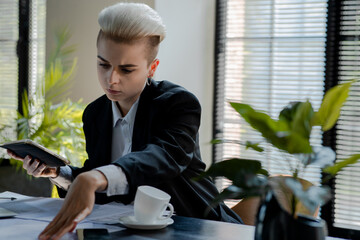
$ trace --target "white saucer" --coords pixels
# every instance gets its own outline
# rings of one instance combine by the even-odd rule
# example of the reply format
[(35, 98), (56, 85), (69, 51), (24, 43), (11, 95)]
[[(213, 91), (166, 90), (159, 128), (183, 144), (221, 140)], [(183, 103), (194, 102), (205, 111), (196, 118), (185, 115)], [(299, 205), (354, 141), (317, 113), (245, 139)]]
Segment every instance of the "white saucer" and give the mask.
[(135, 229), (148, 230), (152, 230), (165, 228), (165, 227), (174, 223), (174, 220), (170, 218), (163, 220), (159, 220), (153, 223), (149, 224), (141, 223), (137, 222), (137, 221), (134, 216), (124, 216), (119, 219), (119, 222), (123, 225), (129, 228)]

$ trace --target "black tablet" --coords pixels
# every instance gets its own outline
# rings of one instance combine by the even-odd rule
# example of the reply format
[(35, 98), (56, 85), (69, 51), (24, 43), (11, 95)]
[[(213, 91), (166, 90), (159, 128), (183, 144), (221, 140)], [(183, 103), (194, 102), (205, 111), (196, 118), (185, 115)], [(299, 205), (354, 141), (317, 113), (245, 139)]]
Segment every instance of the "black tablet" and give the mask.
[(38, 160), (46, 164), (47, 166), (52, 167), (64, 166), (70, 164), (68, 160), (61, 156), (53, 152), (41, 145), (31, 140), (27, 139), (23, 140), (22, 140), (5, 143), (0, 145), (0, 147), (7, 149), (8, 149), (13, 152), (17, 155), (23, 158), (24, 158), (28, 155), (29, 155)]

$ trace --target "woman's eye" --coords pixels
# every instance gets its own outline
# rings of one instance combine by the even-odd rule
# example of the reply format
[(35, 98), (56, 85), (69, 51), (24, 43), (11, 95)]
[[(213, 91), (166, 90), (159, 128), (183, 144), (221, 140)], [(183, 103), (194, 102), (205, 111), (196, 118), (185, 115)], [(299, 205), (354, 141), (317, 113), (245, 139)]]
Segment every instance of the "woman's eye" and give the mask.
[(135, 70), (131, 70), (123, 68), (124, 69), (121, 69), (123, 73), (128, 74), (134, 71)]
[(103, 63), (99, 63), (99, 67), (100, 66), (105, 69), (111, 68), (110, 67), (110, 65), (108, 64)]

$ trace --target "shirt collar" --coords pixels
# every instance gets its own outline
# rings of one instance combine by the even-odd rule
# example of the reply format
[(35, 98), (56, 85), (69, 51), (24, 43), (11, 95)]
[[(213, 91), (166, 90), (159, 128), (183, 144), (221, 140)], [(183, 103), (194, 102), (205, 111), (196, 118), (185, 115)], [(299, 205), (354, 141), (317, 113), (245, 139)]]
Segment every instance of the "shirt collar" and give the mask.
[(129, 111), (125, 117), (122, 117), (122, 115), (115, 101), (112, 101), (112, 105), (113, 121), (113, 127), (115, 127), (118, 120), (126, 121), (128, 123), (133, 123), (135, 120), (135, 118), (138, 106), (139, 101), (139, 97), (132, 106)]

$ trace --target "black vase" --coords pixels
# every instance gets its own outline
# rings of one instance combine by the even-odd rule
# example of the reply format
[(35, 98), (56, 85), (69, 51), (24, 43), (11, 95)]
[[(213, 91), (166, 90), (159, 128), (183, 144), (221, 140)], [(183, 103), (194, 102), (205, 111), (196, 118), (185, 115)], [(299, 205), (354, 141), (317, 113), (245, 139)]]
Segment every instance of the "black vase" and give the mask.
[(279, 204), (276, 198), (272, 192), (268, 192), (268, 193), (259, 208), (257, 216), (257, 220), (255, 232), (255, 240), (324, 240), (327, 234), (327, 230), (325, 221), (311, 217), (305, 216), (299, 216), (296, 220), (287, 212), (282, 209)]

